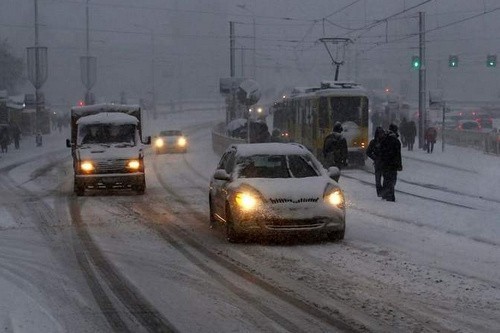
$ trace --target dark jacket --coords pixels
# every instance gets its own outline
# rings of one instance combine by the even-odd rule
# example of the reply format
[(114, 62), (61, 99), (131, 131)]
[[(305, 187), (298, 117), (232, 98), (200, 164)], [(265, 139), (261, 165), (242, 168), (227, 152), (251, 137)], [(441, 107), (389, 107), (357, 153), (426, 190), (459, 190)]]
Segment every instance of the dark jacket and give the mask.
[(435, 143), (436, 141), (437, 135), (437, 131), (434, 127), (430, 127), (426, 130), (425, 135), (425, 140), (428, 142), (430, 142)]
[(376, 129), (375, 133), (375, 137), (370, 141), (366, 151), (367, 158), (368, 157), (373, 160), (375, 169), (377, 170), (381, 168), (381, 144), (385, 136), (384, 130), (381, 127)]
[(339, 167), (346, 166), (347, 164), (348, 151), (347, 142), (341, 133), (333, 132), (326, 137), (324, 141), (323, 150), (323, 155), (329, 167), (333, 165)]
[(389, 131), (385, 137), (381, 142), (380, 155), (381, 163), (381, 167), (383, 171), (402, 171), (401, 144), (398, 138), (398, 134), (391, 131)]

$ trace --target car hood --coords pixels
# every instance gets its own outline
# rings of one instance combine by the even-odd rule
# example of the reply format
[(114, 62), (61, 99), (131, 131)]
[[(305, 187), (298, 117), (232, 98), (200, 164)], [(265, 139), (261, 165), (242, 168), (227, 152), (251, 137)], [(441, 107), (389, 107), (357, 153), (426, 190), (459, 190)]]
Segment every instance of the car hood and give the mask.
[(138, 146), (132, 146), (134, 147), (119, 145), (113, 145), (109, 147), (102, 145), (86, 145), (88, 146), (83, 146), (78, 149), (78, 153), (81, 159), (122, 159), (137, 158), (142, 152), (142, 148)]
[(319, 176), (317, 177), (295, 178), (277, 178), (273, 179), (263, 178), (257, 178), (239, 179), (232, 183), (230, 189), (235, 190), (242, 187), (249, 186), (258, 191), (265, 199), (272, 200), (288, 200), (294, 202), (299, 202), (305, 199), (314, 199), (323, 197), (324, 191), (328, 183), (338, 187), (333, 181), (323, 176)]

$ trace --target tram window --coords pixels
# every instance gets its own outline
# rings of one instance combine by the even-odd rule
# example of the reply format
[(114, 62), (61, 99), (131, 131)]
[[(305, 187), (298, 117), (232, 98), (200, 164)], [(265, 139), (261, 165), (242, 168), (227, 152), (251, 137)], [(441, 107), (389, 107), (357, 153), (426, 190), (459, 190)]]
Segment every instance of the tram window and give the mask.
[(354, 122), (359, 125), (361, 125), (361, 119), (359, 110), (362, 106), (360, 97), (333, 97), (330, 101), (332, 108), (334, 120), (343, 123), (349, 121)]
[(328, 122), (329, 118), (328, 111), (328, 101), (326, 97), (320, 97), (319, 99), (318, 112), (319, 117), (318, 120), (318, 124), (320, 128), (324, 128), (329, 127), (329, 123)]

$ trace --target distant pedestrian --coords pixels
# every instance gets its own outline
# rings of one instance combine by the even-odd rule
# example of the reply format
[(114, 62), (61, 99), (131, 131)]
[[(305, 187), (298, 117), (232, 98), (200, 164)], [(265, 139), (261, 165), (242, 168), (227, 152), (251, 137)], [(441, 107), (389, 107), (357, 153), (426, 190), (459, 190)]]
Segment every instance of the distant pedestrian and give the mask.
[(413, 151), (413, 147), (415, 142), (415, 138), (417, 134), (417, 130), (415, 122), (412, 120), (408, 122), (407, 127), (406, 135), (406, 139), (408, 150), (409, 151)]
[(323, 150), (323, 155), (325, 162), (325, 167), (335, 166), (341, 169), (347, 165), (348, 149), (346, 140), (342, 134), (343, 129), (340, 122), (336, 122), (333, 128), (333, 132), (326, 137), (324, 141)]
[(381, 143), (381, 165), (383, 181), (382, 188), (382, 199), (394, 202), (395, 200), (395, 187), (397, 179), (397, 172), (402, 170), (401, 148), (401, 144), (398, 138), (398, 127), (394, 124), (390, 124), (389, 129)]
[(8, 146), (10, 143), (10, 139), (9, 130), (7, 126), (6, 125), (2, 125), (2, 127), (0, 127), (0, 142), (1, 152), (3, 153), (7, 153), (8, 151)]
[(375, 130), (375, 134), (373, 139), (369, 143), (367, 149), (366, 154), (369, 158), (373, 160), (375, 176), (376, 192), (378, 197), (382, 196), (382, 172), (381, 149), (381, 145), (386, 135), (385, 131), (382, 127), (378, 126)]
[(434, 144), (436, 143), (437, 135), (437, 131), (435, 127), (428, 127), (425, 133), (425, 144), (427, 151), (427, 153), (431, 153), (433, 152)]
[(11, 126), (11, 133), (14, 141), (15, 147), (15, 149), (19, 149), (20, 145), (19, 142), (20, 144), (21, 131), (19, 127), (16, 123), (12, 123)]
[(401, 120), (400, 127), (401, 139), (402, 147), (407, 147), (407, 143), (408, 129), (408, 123), (405, 117), (403, 117), (402, 122)]
[(38, 131), (35, 138), (36, 144), (37, 148), (38, 147), (42, 146), (43, 142), (43, 139), (41, 131)]

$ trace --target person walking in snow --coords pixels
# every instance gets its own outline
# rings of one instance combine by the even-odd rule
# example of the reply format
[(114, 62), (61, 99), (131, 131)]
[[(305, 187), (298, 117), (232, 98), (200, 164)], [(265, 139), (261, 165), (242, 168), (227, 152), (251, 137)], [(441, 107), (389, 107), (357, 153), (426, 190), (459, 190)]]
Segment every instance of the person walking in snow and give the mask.
[(382, 193), (382, 172), (381, 149), (381, 144), (385, 137), (386, 133), (382, 127), (378, 126), (375, 130), (375, 134), (373, 139), (369, 143), (366, 152), (367, 157), (373, 160), (375, 176), (376, 192), (378, 197), (381, 197)]
[(384, 200), (395, 202), (395, 187), (397, 179), (397, 172), (402, 171), (401, 144), (399, 140), (398, 127), (394, 124), (390, 124), (387, 133), (381, 143), (381, 165), (383, 181), (381, 195)]
[(427, 149), (427, 153), (431, 153), (433, 152), (434, 144), (436, 143), (437, 135), (437, 131), (435, 127), (428, 127), (425, 133), (425, 139), (426, 143), (425, 144)]

